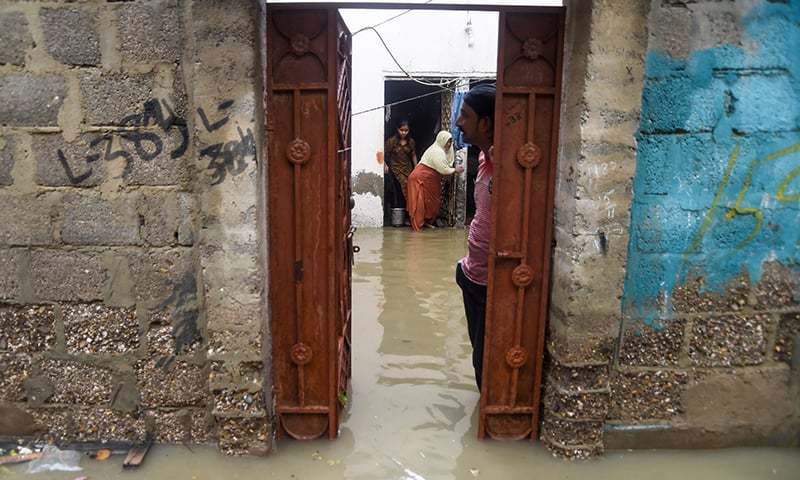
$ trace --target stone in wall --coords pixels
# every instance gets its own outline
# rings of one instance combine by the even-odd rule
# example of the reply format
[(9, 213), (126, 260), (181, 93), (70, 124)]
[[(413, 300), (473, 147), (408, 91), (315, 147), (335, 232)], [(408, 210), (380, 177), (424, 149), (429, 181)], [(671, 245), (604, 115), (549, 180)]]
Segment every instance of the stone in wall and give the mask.
[(146, 133), (123, 135), (124, 140), (123, 144), (128, 156), (128, 162), (127, 167), (123, 173), (123, 179), (127, 185), (137, 186), (141, 185), (154, 186), (183, 185), (188, 184), (190, 171), (188, 165), (189, 157), (187, 153), (190, 141), (187, 126), (180, 124), (165, 125), (162, 131), (150, 131)]
[(34, 295), (37, 299), (52, 301), (87, 301), (102, 300), (105, 291), (106, 275), (98, 254), (80, 251), (44, 250), (36, 250), (31, 253), (31, 275)]
[(75, 425), (74, 421), (75, 419), (74, 410), (61, 407), (50, 407), (48, 408), (38, 408), (28, 410), (28, 413), (32, 416), (43, 431), (47, 432), (48, 439), (55, 442), (64, 441), (70, 441), (74, 439)]
[(191, 411), (186, 409), (179, 410), (157, 410), (147, 411), (145, 415), (145, 421), (148, 431), (153, 432), (154, 436), (156, 442), (169, 443), (187, 443), (192, 441), (191, 437), (192, 415)]
[(645, 325), (643, 321), (638, 321), (630, 323), (624, 328), (619, 351), (619, 363), (626, 366), (648, 366), (652, 367), (669, 366), (677, 366), (682, 354), (686, 321), (678, 318), (673, 320), (661, 321), (656, 325)]
[(52, 223), (53, 204), (50, 202), (56, 198), (45, 195), (17, 195), (0, 193), (0, 205), (4, 206), (0, 210), (0, 245), (19, 246), (47, 245), (53, 242)]
[(113, 372), (107, 368), (92, 365), (78, 361), (68, 360), (44, 359), (38, 365), (42, 377), (53, 385), (53, 396), (46, 400), (51, 404), (106, 405), (110, 403), (115, 385)]
[(191, 288), (195, 283), (190, 252), (188, 249), (169, 249), (171, 250), (131, 252), (127, 257), (134, 280), (136, 299), (148, 308), (157, 309), (169, 306), (177, 310), (187, 307), (196, 302), (196, 289)]
[(219, 430), (219, 447), (225, 453), (230, 455), (251, 454), (262, 455), (267, 453), (271, 450), (270, 443), (270, 433), (269, 424), (266, 418), (223, 418), (218, 420)]
[(147, 101), (152, 98), (155, 78), (153, 73), (106, 73), (98, 71), (84, 71), (80, 77), (80, 86), (87, 122), (92, 125), (124, 125), (130, 121), (130, 117), (138, 115)]
[(70, 354), (108, 354), (117, 355), (137, 351), (139, 344), (139, 326), (134, 309), (111, 308), (98, 304), (86, 304), (76, 305), (64, 304), (62, 308), (63, 319), (67, 350)]
[(146, 407), (165, 407), (204, 406), (208, 393), (202, 367), (182, 361), (176, 361), (165, 357), (158, 360), (147, 360), (138, 362), (135, 366), (138, 384), (141, 392), (142, 404)]
[(30, 356), (17, 354), (5, 353), (0, 352), (0, 379), (0, 402), (20, 402), (24, 400), (26, 396), (24, 386), (24, 381), (29, 377), (31, 366), (31, 360)]
[(20, 291), (20, 280), (19, 276), (20, 272), (21, 257), (22, 251), (14, 249), (0, 249), (0, 300), (10, 300), (16, 298)]
[(27, 50), (35, 46), (32, 36), (29, 29), (29, 24), (23, 12), (16, 12), (12, 11), (0, 13), (0, 43), (3, 47), (0, 50), (0, 65), (7, 65), (24, 66), (25, 64)]
[(107, 199), (98, 194), (71, 194), (64, 195), (62, 207), (63, 211), (60, 236), (64, 243), (76, 245), (135, 245), (140, 243), (139, 230), (139, 220), (136, 213), (134, 199), (127, 195), (123, 195), (113, 199)]
[(682, 392), (687, 382), (687, 373), (665, 370), (656, 371), (625, 373), (618, 373), (611, 378), (611, 407), (608, 415), (608, 419), (635, 421), (643, 421), (669, 419), (683, 413)]
[(38, 134), (32, 136), (32, 153), (36, 163), (36, 181), (38, 185), (55, 187), (64, 186), (71, 186), (90, 187), (99, 185), (106, 179), (106, 167), (104, 161), (100, 161), (100, 157), (104, 152), (105, 142), (95, 143), (99, 141), (100, 135), (88, 134), (81, 135), (76, 141), (66, 142), (61, 134)]
[(214, 392), (214, 405), (213, 414), (216, 415), (255, 416), (262, 416), (266, 414), (265, 406), (262, 395), (260, 391), (261, 384), (256, 384), (254, 389), (246, 390), (225, 389)]
[(43, 126), (57, 126), (57, 118), (67, 93), (66, 81), (62, 76), (50, 74), (12, 73), (14, 74), (0, 74), (0, 98), (4, 99), (0, 104), (0, 126), (24, 127)]
[(148, 191), (141, 194), (137, 201), (137, 210), (141, 224), (140, 232), (144, 243), (153, 246), (184, 245), (191, 245), (193, 241), (192, 210), (194, 202), (191, 195), (182, 192), (168, 191)]
[(766, 345), (766, 335), (771, 320), (770, 316), (761, 314), (743, 314), (739, 315), (725, 315), (694, 319), (688, 354), (694, 365), (703, 366), (723, 367), (750, 365), (757, 365), (765, 361)]
[(774, 348), (774, 358), (779, 361), (791, 364), (794, 358), (800, 354), (796, 350), (800, 344), (800, 313), (796, 312), (782, 313), (780, 317), (776, 340)]
[(0, 352), (32, 354), (46, 351), (52, 348), (56, 343), (55, 314), (53, 306), (41, 305), (43, 306), (0, 306)]
[(125, 62), (134, 63), (175, 62), (180, 60), (185, 40), (185, 34), (184, 23), (181, 17), (181, 4), (176, 0), (157, 0), (146, 2), (132, 2), (122, 5), (118, 10), (118, 18), (117, 27), (119, 31), (120, 52)]
[(99, 37), (97, 31), (97, 20), (96, 13), (88, 9), (74, 8), (42, 8), (39, 13), (40, 21), (44, 35), (46, 49), (53, 58), (61, 63), (78, 66), (94, 66), (99, 64), (101, 60)]
[(0, 187), (13, 185), (14, 181), (12, 174), (15, 162), (15, 141), (13, 136), (0, 136)]
[(74, 423), (74, 439), (81, 442), (98, 442), (102, 443), (111, 441), (134, 442), (140, 442), (145, 439), (146, 433), (144, 418), (137, 414), (119, 412), (111, 409), (99, 407), (82, 407), (75, 412)]

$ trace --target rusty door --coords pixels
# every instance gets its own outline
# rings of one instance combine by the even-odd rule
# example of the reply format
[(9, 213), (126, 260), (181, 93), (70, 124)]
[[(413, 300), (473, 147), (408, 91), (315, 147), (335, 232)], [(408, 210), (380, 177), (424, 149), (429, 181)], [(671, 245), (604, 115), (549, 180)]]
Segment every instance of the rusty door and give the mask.
[(504, 439), (537, 438), (545, 322), (547, 308), (553, 202), (560, 94), (564, 14), (561, 9), (516, 11), (509, 9), (500, 11), (498, 55), (494, 172), (492, 190), (492, 228), (490, 244), (486, 329), (480, 409), (479, 437)]
[(344, 406), (349, 375), (350, 291), (350, 266), (352, 259), (352, 231), (350, 225), (350, 120), (350, 35), (334, 8), (296, 9), (285, 6), (269, 6), (267, 12), (267, 163), (270, 293), (274, 392), (276, 400), (277, 434), (300, 439), (337, 436), (340, 409)]

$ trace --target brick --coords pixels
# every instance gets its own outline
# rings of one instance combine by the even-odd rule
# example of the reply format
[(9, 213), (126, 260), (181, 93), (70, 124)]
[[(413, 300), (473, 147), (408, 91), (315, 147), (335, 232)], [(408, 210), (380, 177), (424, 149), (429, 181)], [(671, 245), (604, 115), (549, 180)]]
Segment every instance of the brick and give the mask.
[(136, 351), (139, 345), (139, 326), (134, 309), (111, 308), (98, 304), (83, 305), (64, 305), (63, 309), (64, 325), (67, 350), (69, 353), (102, 354), (123, 354)]
[(270, 433), (269, 422), (266, 417), (258, 417), (254, 418), (226, 418), (218, 420), (219, 436), (219, 447), (221, 451), (228, 455), (251, 454), (264, 454), (269, 451), (270, 439)]
[(20, 289), (19, 266), (21, 262), (20, 258), (20, 252), (16, 250), (10, 250), (2, 249), (0, 252), (0, 298), (5, 300), (14, 299), (19, 293)]
[(130, 122), (130, 117), (140, 115), (146, 102), (151, 98), (154, 84), (154, 75), (150, 73), (144, 74), (122, 73), (104, 73), (94, 71), (83, 74), (80, 79), (80, 86), (86, 113), (86, 122), (92, 125), (123, 125)]
[(684, 335), (685, 321), (676, 319), (667, 321), (665, 326), (661, 324), (648, 326), (641, 322), (626, 326), (623, 335), (619, 355), (619, 363), (628, 366), (676, 366), (680, 359)]
[(81, 135), (76, 141), (68, 143), (64, 139), (61, 134), (41, 134), (32, 136), (32, 150), (36, 163), (36, 181), (39, 185), (56, 187), (60, 186), (87, 187), (100, 185), (106, 177), (106, 168), (105, 163), (102, 159), (106, 143), (96, 135)]
[(551, 364), (547, 373), (547, 383), (552, 385), (561, 390), (574, 391), (598, 391), (608, 388), (608, 379), (609, 377), (608, 366), (566, 367), (555, 364)]
[(635, 229), (635, 235), (631, 241), (639, 252), (650, 253), (667, 253), (680, 254), (684, 252), (692, 237), (699, 227), (703, 219), (700, 212), (687, 210), (680, 205), (671, 202), (659, 204), (634, 204), (631, 214), (631, 224)]
[(85, 405), (106, 404), (110, 403), (115, 384), (111, 370), (76, 361), (46, 359), (39, 364), (43, 376), (50, 380), (55, 387), (54, 394), (50, 399), (51, 404), (81, 404)]
[(761, 364), (764, 360), (766, 348), (766, 332), (770, 319), (768, 315), (758, 314), (741, 314), (716, 316), (695, 320), (689, 347), (689, 356), (693, 364), (700, 366), (723, 367), (751, 365)]
[(10, 74), (0, 75), (0, 96), (3, 100), (0, 104), (0, 126), (57, 126), (57, 117), (67, 92), (67, 87), (64, 78), (58, 75)]
[(45, 40), (45, 46), (48, 52), (55, 60), (68, 65), (93, 66), (100, 64), (101, 58), (99, 39), (97, 31), (96, 14), (86, 9), (74, 8), (41, 8), (40, 13), (40, 20)]
[(552, 442), (564, 446), (583, 446), (601, 443), (603, 438), (603, 422), (585, 421), (573, 421), (561, 419), (553, 417), (546, 417), (542, 423), (542, 427), (541, 436)]
[(24, 12), (10, 12), (0, 13), (0, 46), (0, 65), (8, 64), (12, 65), (21, 66), (25, 65), (26, 55), (27, 50), (35, 46), (32, 36), (29, 29), (29, 25)]
[(556, 417), (564, 419), (597, 420), (601, 420), (605, 418), (609, 408), (609, 393), (572, 393), (560, 391), (554, 388), (547, 388), (544, 397), (544, 401), (545, 409), (551, 413)]
[(12, 172), (15, 162), (15, 141), (13, 137), (9, 136), (0, 136), (0, 187), (12, 185), (14, 182)]
[(118, 25), (121, 53), (125, 61), (136, 63), (148, 63), (161, 61), (170, 62), (176, 62), (180, 60), (180, 55), (183, 48), (184, 29), (181, 17), (180, 6), (176, 0), (157, 0), (144, 3), (127, 3), (120, 8)]
[(213, 417), (207, 409), (192, 409), (191, 422), (191, 438), (194, 443), (206, 443), (216, 436), (216, 425)]
[(25, 400), (25, 395), (24, 382), (28, 376), (30, 371), (31, 361), (30, 357), (26, 355), (19, 355), (4, 353), (0, 353), (0, 385), (0, 402), (19, 402)]
[(204, 405), (207, 397), (206, 376), (203, 372), (202, 367), (181, 361), (168, 362), (153, 360), (139, 361), (135, 366), (137, 381), (141, 392), (142, 404), (146, 407), (168, 407), (197, 406)]
[(155, 441), (161, 443), (172, 443), (174, 444), (191, 442), (192, 411), (188, 409), (182, 409), (175, 411), (160, 411), (162, 410), (148, 411), (146, 414), (146, 423), (152, 426), (155, 437)]
[(653, 372), (620, 373), (611, 379), (611, 407), (607, 418), (618, 420), (636, 420), (669, 419), (678, 415), (683, 412), (683, 406), (681, 400), (681, 394), (687, 382), (687, 376), (684, 372), (664, 371)]
[(51, 206), (44, 196), (0, 194), (0, 245), (18, 245), (22, 246), (47, 245), (53, 242), (52, 231)]
[(225, 389), (214, 392), (214, 408), (213, 413), (216, 415), (230, 415), (241, 416), (266, 415), (266, 412), (263, 397), (259, 391), (238, 390)]
[(713, 78), (706, 83), (683, 75), (658, 79), (646, 79), (642, 100), (641, 121), (640, 128), (643, 133), (697, 132), (711, 131), (716, 125), (724, 104), (726, 86), (722, 80)]
[(146, 435), (145, 422), (144, 417), (134, 413), (126, 413), (100, 407), (87, 407), (76, 410), (74, 421), (78, 427), (74, 435), (74, 440), (84, 442), (98, 442), (102, 443), (111, 441), (130, 442), (138, 443), (144, 440)]
[(34, 294), (42, 300), (82, 301), (102, 300), (107, 276), (97, 254), (73, 251), (38, 250), (31, 253), (31, 272)]
[(47, 408), (40, 408), (30, 409), (29, 413), (35, 420), (36, 424), (41, 425), (51, 439), (57, 442), (62, 441), (71, 441), (75, 431), (74, 414), (71, 409), (58, 407), (49, 407)]
[(66, 194), (63, 200), (63, 210), (61, 232), (61, 238), (64, 243), (76, 245), (131, 245), (140, 243), (139, 234), (139, 221), (132, 199), (122, 196), (113, 200), (106, 200), (96, 194)]
[(13, 353), (24, 353), (29, 354), (46, 351), (53, 347), (56, 343), (55, 320), (54, 308), (47, 306), (28, 306), (24, 307), (2, 306), (0, 310), (0, 351), (7, 351)]
[[(189, 180), (188, 161), (187, 149), (190, 141), (187, 126), (174, 124), (166, 130), (150, 131), (145, 134), (149, 137), (148, 141), (140, 143), (141, 147), (137, 150), (135, 142), (125, 142), (124, 147), (131, 156), (128, 165), (122, 177), (127, 185), (165, 186), (186, 184)], [(144, 151), (142, 147), (146, 148), (148, 153), (143, 156)]]
[(781, 314), (774, 350), (774, 356), (776, 360), (791, 364), (794, 355), (799, 353), (794, 351), (798, 337), (800, 339), (800, 313), (795, 312)]

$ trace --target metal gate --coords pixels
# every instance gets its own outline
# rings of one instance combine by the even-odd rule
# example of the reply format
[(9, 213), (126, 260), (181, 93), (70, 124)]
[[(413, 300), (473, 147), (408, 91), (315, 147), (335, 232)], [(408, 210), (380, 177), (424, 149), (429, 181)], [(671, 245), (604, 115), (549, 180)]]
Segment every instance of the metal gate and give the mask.
[(334, 8), (304, 9), (270, 6), (267, 12), (267, 150), (270, 299), (274, 382), (278, 435), (302, 439), (337, 436), (340, 410), (345, 406), (350, 375), (350, 281), (353, 250), (350, 217), (350, 34)]
[(480, 412), (479, 436), (503, 439), (537, 438), (550, 260), (554, 185), (560, 99), (564, 22), (562, 10), (527, 10), (501, 9), (499, 20), (499, 32), (493, 192), (486, 327)]

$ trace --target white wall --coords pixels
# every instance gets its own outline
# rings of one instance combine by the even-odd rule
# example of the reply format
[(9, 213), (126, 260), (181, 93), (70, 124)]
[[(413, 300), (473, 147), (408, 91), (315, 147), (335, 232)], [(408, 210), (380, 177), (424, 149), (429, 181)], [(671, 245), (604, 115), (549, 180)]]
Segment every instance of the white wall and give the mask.
[[(483, 77), (496, 75), (497, 12), (439, 11), (415, 10), (377, 27), (389, 48), (406, 71), (415, 76), (446, 77)], [(384, 79), (405, 76), (391, 58), (373, 31), (365, 30), (353, 36), (353, 113), (384, 105)], [(366, 171), (382, 174), (384, 168), (377, 161), (376, 154), (383, 150), (384, 128), (384, 109), (378, 109), (371, 112), (354, 115), (352, 127), (352, 150), (353, 172)], [(357, 10), (347, 9), (340, 12), (352, 33), (403, 12), (398, 10)], [(472, 25), (472, 47), (465, 29), (469, 18)]]

